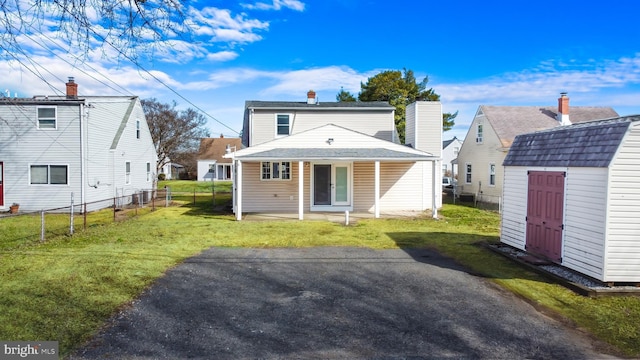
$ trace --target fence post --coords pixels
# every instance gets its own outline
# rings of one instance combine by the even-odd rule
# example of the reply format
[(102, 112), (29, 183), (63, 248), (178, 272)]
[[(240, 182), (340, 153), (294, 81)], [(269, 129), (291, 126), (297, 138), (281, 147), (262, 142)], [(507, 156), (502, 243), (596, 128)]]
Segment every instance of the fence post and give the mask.
[(212, 182), (212, 192), (213, 204), (212, 209), (215, 210), (216, 202), (216, 201), (215, 185), (213, 185), (213, 180)]
[(168, 207), (169, 205), (170, 197), (171, 199), (170, 192), (170, 188), (171, 187), (165, 186), (165, 207)]
[(70, 235), (73, 235), (74, 233), (74, 194), (72, 191), (71, 196), (70, 217)]
[(151, 192), (151, 199), (152, 207), (152, 211), (155, 211), (155, 202), (156, 190), (152, 189)]
[(87, 203), (85, 202), (83, 206), (84, 207), (83, 212), (83, 230), (86, 230), (87, 226)]
[(193, 196), (193, 203), (195, 206), (196, 202), (196, 190), (194, 187)]
[(43, 243), (45, 239), (45, 219), (44, 214), (45, 214), (44, 210), (41, 210), (41, 234), (40, 238)]
[(113, 200), (113, 221), (116, 222), (116, 197), (114, 197)]

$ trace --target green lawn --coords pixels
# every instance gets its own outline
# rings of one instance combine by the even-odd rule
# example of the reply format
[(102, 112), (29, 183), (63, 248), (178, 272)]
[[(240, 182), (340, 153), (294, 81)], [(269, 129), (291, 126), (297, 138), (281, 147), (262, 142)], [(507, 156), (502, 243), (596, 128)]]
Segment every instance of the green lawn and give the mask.
[[(63, 356), (79, 346), (96, 332), (108, 318), (136, 297), (168, 269), (211, 246), (238, 247), (360, 246), (380, 249), (404, 247), (428, 247), (436, 249), (547, 311), (570, 321), (614, 346), (627, 356), (640, 356), (640, 298), (632, 297), (606, 298), (584, 298), (546, 280), (481, 247), (477, 243), (497, 241), (499, 221), (498, 214), (454, 205), (446, 205), (441, 212), (443, 220), (421, 219), (390, 219), (362, 220), (351, 226), (319, 221), (236, 222), (231, 215), (211, 212), (211, 195), (202, 195), (194, 205), (187, 195), (183, 206), (164, 208), (127, 221), (90, 228), (71, 237), (65, 236), (43, 243), (37, 242), (17, 247), (0, 245), (0, 340), (58, 340)], [(227, 195), (221, 195), (216, 201), (225, 201)], [(170, 186), (183, 183), (169, 181)], [(200, 183), (188, 182), (187, 186)]]

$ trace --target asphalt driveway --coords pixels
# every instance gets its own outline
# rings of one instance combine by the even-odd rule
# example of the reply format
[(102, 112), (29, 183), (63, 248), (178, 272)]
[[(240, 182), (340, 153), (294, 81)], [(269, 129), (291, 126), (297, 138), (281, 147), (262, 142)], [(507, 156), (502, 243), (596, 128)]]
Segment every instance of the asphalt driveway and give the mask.
[(127, 309), (113, 319), (103, 332), (75, 354), (72, 359), (120, 358), (151, 359), (176, 359), (191, 358), (212, 359), (297, 358), (345, 359), (468, 358), (499, 359), (581, 359), (608, 357), (597, 353), (587, 338), (538, 313), (529, 305), (482, 279), (469, 274), (453, 262), (429, 250), (378, 250), (347, 248), (272, 249), (241, 249), (213, 248), (171, 270)]

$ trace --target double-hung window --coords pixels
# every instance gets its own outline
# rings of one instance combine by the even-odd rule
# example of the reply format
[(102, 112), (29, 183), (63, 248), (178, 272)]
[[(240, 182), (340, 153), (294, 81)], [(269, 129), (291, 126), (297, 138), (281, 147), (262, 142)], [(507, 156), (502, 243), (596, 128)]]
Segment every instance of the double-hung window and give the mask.
[(276, 136), (285, 136), (290, 134), (291, 123), (290, 122), (290, 115), (288, 114), (276, 114)]
[(140, 139), (140, 120), (137, 119), (136, 122), (136, 138), (139, 139)]
[(483, 143), (483, 125), (484, 124), (481, 123), (477, 124), (477, 133), (476, 142), (479, 143)]
[(490, 163), (489, 166), (489, 185), (491, 186), (495, 186), (496, 184), (496, 166), (494, 163)]
[(52, 106), (46, 107), (37, 107), (37, 125), (38, 129), (57, 129), (57, 108)]
[(151, 180), (151, 163), (149, 162), (146, 163), (147, 177), (147, 182), (150, 182)]
[(68, 165), (30, 165), (30, 183), (36, 185), (68, 185)]
[(291, 175), (290, 162), (261, 162), (261, 180), (291, 180)]
[(130, 162), (126, 162), (125, 165), (125, 184), (130, 184), (131, 182), (131, 164)]
[(472, 164), (467, 163), (465, 166), (465, 183), (470, 184), (471, 184), (472, 180)]

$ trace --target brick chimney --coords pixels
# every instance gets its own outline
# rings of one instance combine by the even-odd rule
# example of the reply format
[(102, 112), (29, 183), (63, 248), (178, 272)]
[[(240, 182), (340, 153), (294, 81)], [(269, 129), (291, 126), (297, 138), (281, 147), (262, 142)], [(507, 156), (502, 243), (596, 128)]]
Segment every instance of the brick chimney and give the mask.
[(315, 104), (317, 103), (316, 99), (316, 95), (315, 91), (311, 90), (309, 90), (307, 94), (307, 104)]
[(571, 125), (569, 118), (569, 98), (566, 92), (562, 92), (560, 95), (560, 98), (558, 98), (558, 110), (557, 119), (561, 125)]
[(78, 84), (75, 83), (74, 78), (75, 77), (70, 77), (69, 76), (68, 81), (66, 84), (66, 95), (67, 99), (77, 99), (78, 97)]
[(220, 137), (220, 138), (224, 138), (224, 136), (221, 132)]

